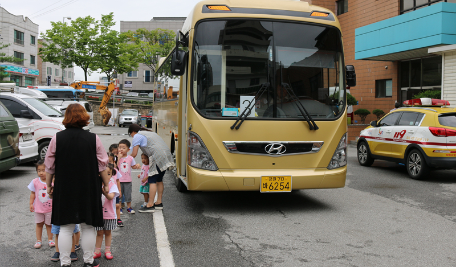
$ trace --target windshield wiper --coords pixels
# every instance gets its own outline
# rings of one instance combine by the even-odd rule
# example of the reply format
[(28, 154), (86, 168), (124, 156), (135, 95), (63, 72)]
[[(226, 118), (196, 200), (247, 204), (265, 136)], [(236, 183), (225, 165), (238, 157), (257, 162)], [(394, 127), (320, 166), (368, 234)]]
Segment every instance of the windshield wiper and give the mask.
[(238, 130), (244, 121), (250, 114), (256, 102), (256, 99), (261, 97), (265, 91), (269, 88), (270, 84), (271, 83), (267, 82), (261, 85), (260, 88), (254, 97), (245, 108), (243, 111), (238, 117), (234, 124), (230, 127), (231, 130), (235, 128), (237, 130)]
[(310, 115), (305, 108), (302, 103), (296, 95), (290, 85), (286, 83), (282, 83), (282, 87), (286, 89), (288, 93), (292, 98), (292, 100), (296, 105), (301, 114), (305, 119), (309, 125), (309, 129), (312, 130), (318, 130), (319, 128), (316, 124), (312, 117)]

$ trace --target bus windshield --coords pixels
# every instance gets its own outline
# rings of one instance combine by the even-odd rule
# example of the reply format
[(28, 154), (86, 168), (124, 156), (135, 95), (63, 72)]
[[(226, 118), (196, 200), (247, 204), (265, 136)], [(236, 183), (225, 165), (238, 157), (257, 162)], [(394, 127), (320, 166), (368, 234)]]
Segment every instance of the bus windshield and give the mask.
[(304, 119), (295, 101), (300, 101), (314, 120), (332, 120), (338, 118), (345, 111), (345, 90), (343, 72), (343, 60), (341, 37), (339, 30), (331, 27), (293, 22), (285, 22), (242, 19), (206, 21), (196, 24), (193, 49), (192, 72), (192, 102), (199, 113), (208, 118), (235, 118), (255, 95), (264, 84), (270, 85), (256, 100), (249, 119)]

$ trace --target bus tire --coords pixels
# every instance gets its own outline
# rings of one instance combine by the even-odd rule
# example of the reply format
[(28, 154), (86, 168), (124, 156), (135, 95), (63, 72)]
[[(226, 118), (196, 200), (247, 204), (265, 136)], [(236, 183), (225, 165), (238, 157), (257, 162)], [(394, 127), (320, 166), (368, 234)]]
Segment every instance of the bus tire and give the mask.
[(181, 179), (177, 177), (177, 174), (175, 177), (176, 188), (178, 192), (184, 193), (188, 191), (186, 186), (182, 181)]
[(170, 148), (171, 154), (174, 154), (175, 152), (175, 142), (174, 133), (171, 134), (171, 139)]
[(156, 122), (155, 127), (155, 133), (158, 133), (158, 126)]

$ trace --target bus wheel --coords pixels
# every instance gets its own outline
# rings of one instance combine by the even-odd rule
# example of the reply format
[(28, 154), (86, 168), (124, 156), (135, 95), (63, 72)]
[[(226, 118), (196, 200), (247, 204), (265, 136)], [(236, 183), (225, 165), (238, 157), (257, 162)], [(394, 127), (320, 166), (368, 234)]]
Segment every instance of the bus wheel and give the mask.
[(187, 188), (185, 184), (183, 183), (181, 179), (176, 176), (178, 175), (175, 175), (175, 179), (177, 191), (183, 193), (187, 192)]

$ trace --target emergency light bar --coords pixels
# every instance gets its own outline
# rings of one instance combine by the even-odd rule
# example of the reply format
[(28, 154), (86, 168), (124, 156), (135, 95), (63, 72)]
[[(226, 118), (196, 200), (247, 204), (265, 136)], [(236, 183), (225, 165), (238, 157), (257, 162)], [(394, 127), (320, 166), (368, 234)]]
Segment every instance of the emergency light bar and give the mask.
[(419, 99), (415, 99), (407, 100), (403, 102), (404, 106), (418, 106), (425, 107), (448, 106), (450, 105), (449, 101), (445, 100), (437, 99), (425, 98), (421, 98)]

